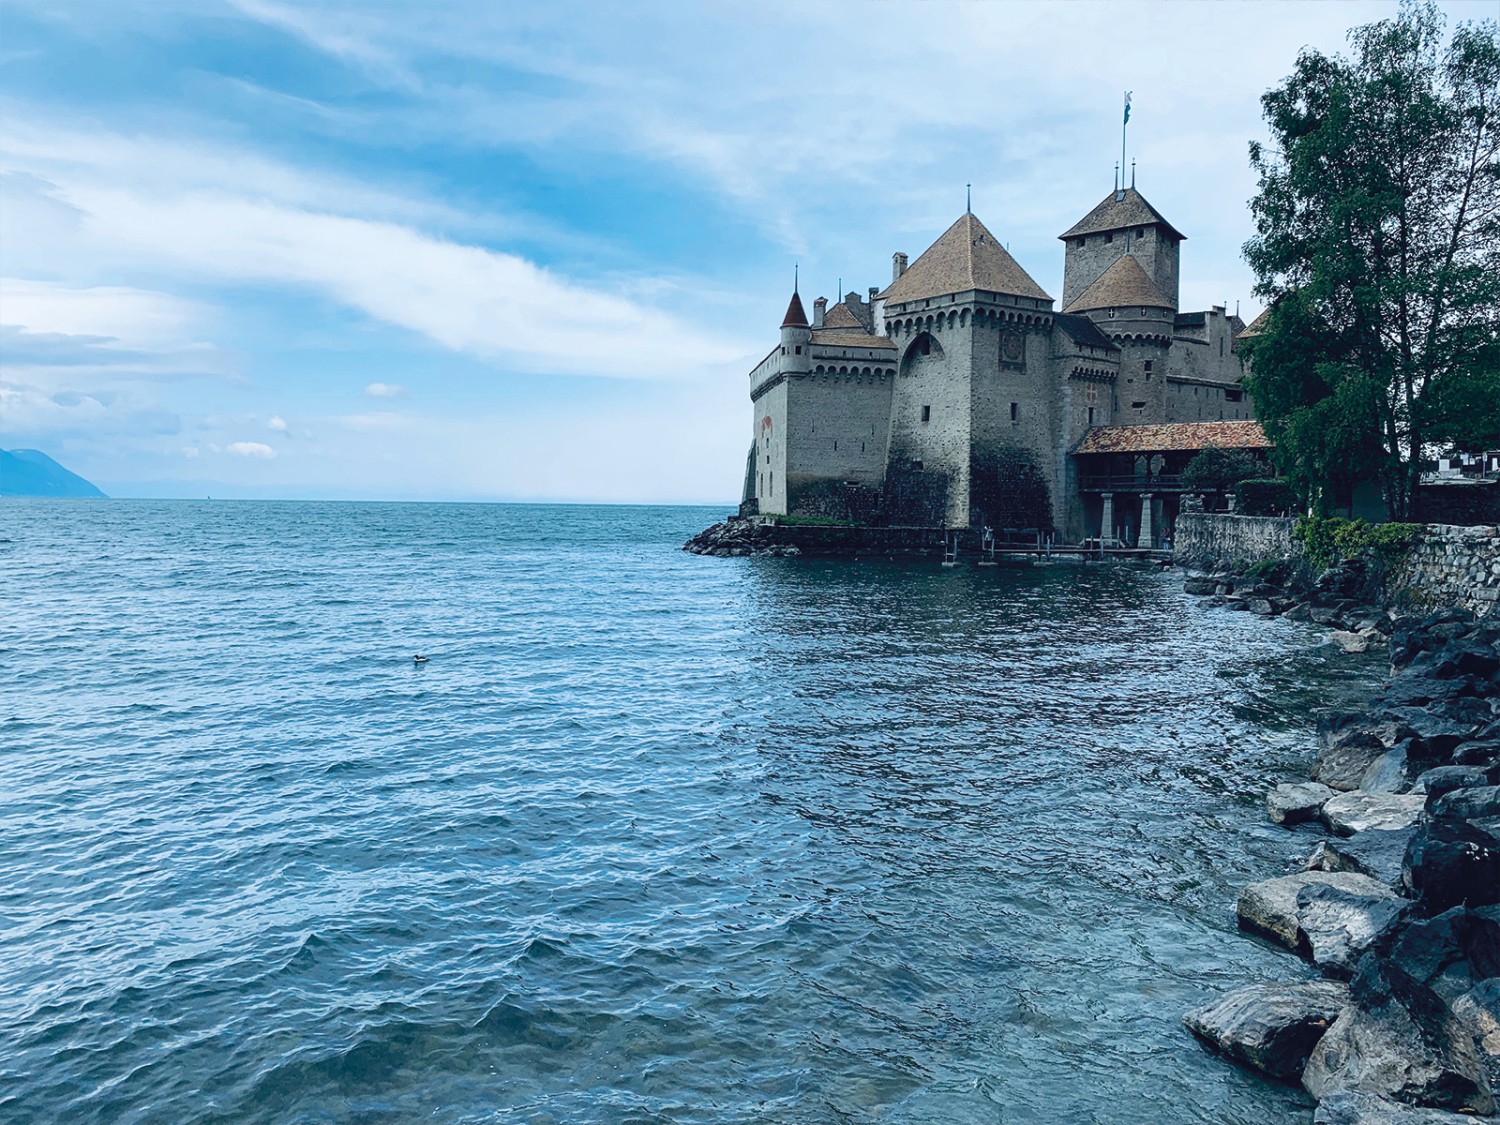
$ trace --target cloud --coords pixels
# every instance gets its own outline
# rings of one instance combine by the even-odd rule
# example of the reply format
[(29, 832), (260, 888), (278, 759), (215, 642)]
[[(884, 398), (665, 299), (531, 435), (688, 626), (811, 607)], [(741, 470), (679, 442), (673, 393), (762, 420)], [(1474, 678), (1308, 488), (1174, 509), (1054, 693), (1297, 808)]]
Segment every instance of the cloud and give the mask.
[(229, 444), (225, 447), (227, 452), (239, 456), (248, 458), (271, 459), (276, 458), (276, 451), (265, 443), (246, 441), (237, 441)]
[(391, 384), (380, 382), (372, 382), (365, 387), (364, 392), (367, 396), (381, 398), (392, 398), (397, 397), (404, 393), (404, 387), (399, 384)]
[(274, 431), (285, 433), (288, 429), (288, 424), (280, 415), (274, 415), (267, 421), (267, 427)]
[[(280, 191), (248, 193), (237, 162), (209, 155), (191, 175), (173, 179), (183, 160), (168, 144), (164, 161), (149, 158), (159, 142), (119, 137), (78, 137), (61, 128), (43, 138), (30, 131), (19, 142), (3, 139), (16, 158), (32, 160), (32, 172), (53, 184), (55, 197), (78, 214), (80, 256), (117, 270), (167, 271), (189, 281), (250, 284), (315, 293), (382, 322), (420, 334), (444, 347), (529, 372), (657, 379), (689, 376), (748, 358), (754, 346), (714, 335), (632, 296), (628, 278), (612, 288), (580, 283), (513, 253), (431, 233), (404, 217), (349, 214), (350, 202), (335, 180), (314, 191), (308, 173), (276, 174), (249, 158), (251, 181), (262, 180)], [(95, 321), (80, 316), (94, 334), (111, 334)]]

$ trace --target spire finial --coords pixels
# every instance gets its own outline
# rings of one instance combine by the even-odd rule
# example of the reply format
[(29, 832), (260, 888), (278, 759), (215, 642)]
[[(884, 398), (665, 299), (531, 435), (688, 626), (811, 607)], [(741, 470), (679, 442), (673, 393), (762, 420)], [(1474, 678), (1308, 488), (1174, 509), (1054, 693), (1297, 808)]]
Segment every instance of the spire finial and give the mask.
[(794, 263), (794, 294), (799, 293), (800, 277), (800, 263)]
[(1131, 188), (1135, 189), (1135, 181), (1136, 159), (1132, 157), (1131, 162)]
[(966, 184), (966, 213), (972, 213), (972, 184)]
[(1118, 192), (1120, 189), (1120, 166), (1119, 162), (1115, 162), (1114, 183), (1114, 190)]

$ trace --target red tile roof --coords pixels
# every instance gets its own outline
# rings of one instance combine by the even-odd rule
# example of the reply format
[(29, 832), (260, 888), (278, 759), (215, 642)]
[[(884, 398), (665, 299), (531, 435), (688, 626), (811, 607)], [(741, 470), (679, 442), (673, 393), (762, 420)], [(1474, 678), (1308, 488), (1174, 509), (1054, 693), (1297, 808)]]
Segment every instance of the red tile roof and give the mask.
[(1264, 449), (1274, 448), (1257, 421), (1219, 421), (1212, 422), (1175, 423), (1114, 427), (1097, 427), (1089, 430), (1074, 453), (1080, 454), (1123, 453), (1146, 453), (1200, 450), (1211, 445), (1223, 448)]
[(798, 293), (794, 291), (781, 327), (808, 327), (809, 323), (803, 306)]

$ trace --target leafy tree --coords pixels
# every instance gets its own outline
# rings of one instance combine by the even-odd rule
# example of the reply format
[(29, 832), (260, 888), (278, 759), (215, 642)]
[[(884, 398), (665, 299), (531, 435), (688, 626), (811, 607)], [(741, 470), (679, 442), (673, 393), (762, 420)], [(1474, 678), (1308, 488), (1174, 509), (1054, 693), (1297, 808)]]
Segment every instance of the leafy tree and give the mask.
[(1182, 476), (1184, 485), (1191, 490), (1202, 492), (1222, 492), (1228, 490), (1241, 481), (1261, 476), (1265, 466), (1244, 449), (1227, 449), (1210, 444), (1194, 456), (1184, 467)]
[(1374, 474), (1382, 478), (1392, 518), (1404, 517), (1424, 459), (1440, 447), (1500, 445), (1500, 155), (1500, 32), (1493, 20), (1461, 24), (1445, 44), (1445, 21), (1432, 3), (1404, 2), (1397, 17), (1351, 31), (1351, 58), (1304, 50), (1292, 75), (1261, 99), (1272, 143), (1249, 148), (1260, 185), (1251, 205), (1258, 232), (1244, 248), (1270, 310), (1260, 335), (1245, 340), (1253, 371), (1246, 381), (1285, 475), (1321, 509), (1331, 489)]

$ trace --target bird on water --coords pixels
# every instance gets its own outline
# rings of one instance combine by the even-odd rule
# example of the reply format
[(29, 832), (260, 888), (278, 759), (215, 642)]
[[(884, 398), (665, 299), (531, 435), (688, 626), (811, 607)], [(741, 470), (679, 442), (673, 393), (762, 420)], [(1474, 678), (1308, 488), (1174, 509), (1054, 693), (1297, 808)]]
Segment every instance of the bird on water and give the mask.
[(420, 665), (428, 662), (429, 658), (423, 655), (418, 654), (413, 656), (413, 661), (415, 665)]

